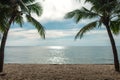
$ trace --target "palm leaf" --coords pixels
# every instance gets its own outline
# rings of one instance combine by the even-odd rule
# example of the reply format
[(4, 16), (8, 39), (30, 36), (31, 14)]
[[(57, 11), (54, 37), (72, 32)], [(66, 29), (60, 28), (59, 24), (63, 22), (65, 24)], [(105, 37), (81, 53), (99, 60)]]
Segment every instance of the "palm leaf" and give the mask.
[(0, 9), (6, 8), (10, 7), (8, 5), (4, 5), (0, 3)]
[(76, 23), (78, 23), (81, 19), (85, 19), (88, 18), (89, 19), (94, 18), (99, 16), (99, 15), (95, 13), (90, 11), (91, 10), (87, 10), (87, 9), (83, 7), (83, 8), (80, 9), (82, 10), (76, 11), (76, 14), (74, 18), (75, 18)]
[(33, 24), (40, 34), (41, 37), (45, 39), (45, 32), (44, 28), (39, 22), (29, 15), (26, 15), (26, 17), (29, 23), (30, 22), (32, 24)]
[(85, 0), (85, 3), (87, 3), (87, 2), (92, 4), (93, 5), (98, 5), (99, 7), (100, 3), (100, 0), (99, 2), (96, 0)]
[(115, 7), (117, 4), (117, 0), (98, 0), (100, 1), (96, 0), (85, 0), (85, 2), (88, 2), (92, 4), (92, 10), (93, 10), (98, 13), (101, 14), (102, 14), (106, 11), (108, 11), (106, 12), (110, 14), (114, 9), (115, 11)]
[(39, 3), (35, 3), (33, 4), (27, 5), (27, 9), (28, 8), (30, 12), (35, 13), (39, 16), (42, 14), (42, 8)]
[(115, 20), (117, 21), (111, 21), (110, 26), (111, 29), (114, 34), (117, 35), (120, 33), (120, 20)]
[(26, 4), (30, 4), (36, 1), (34, 0), (21, 0)]
[(76, 10), (72, 11), (68, 13), (63, 17), (66, 19), (73, 18), (75, 15)]
[(19, 15), (15, 18), (15, 22), (20, 25), (21, 28), (23, 24), (24, 23), (23, 18), (21, 15)]
[(0, 31), (3, 32), (6, 30), (7, 24), (7, 19), (5, 13), (6, 12), (1, 12), (0, 10), (0, 14), (3, 14), (1, 15), (0, 16), (0, 20), (1, 18), (0, 23)]
[[(86, 13), (86, 16), (89, 16), (87, 18), (94, 18), (94, 17), (100, 16), (98, 13), (94, 12), (92, 10), (89, 10), (87, 8), (83, 7), (81, 9), (82, 12)], [(85, 17), (86, 18), (86, 17)]]
[(0, 32), (4, 32), (6, 29), (6, 25), (7, 27), (6, 21), (0, 21)]
[(29, 10), (26, 5), (22, 0), (18, 0), (18, 3), (22, 11), (29, 13), (30, 13)]
[(95, 22), (92, 22), (86, 25), (76, 34), (75, 39), (79, 38), (77, 37), (82, 38), (84, 34), (88, 31), (89, 31), (93, 29), (97, 26), (97, 21), (93, 21)]
[(98, 23), (98, 27), (99, 29), (102, 25), (103, 24), (101, 20), (99, 20)]
[(115, 13), (120, 14), (120, 2), (116, 3), (116, 5), (114, 11)]
[(70, 12), (66, 14), (65, 18), (74, 18), (76, 23), (77, 23), (82, 19), (90, 18), (88, 19), (94, 18), (99, 16), (99, 15), (83, 7), (84, 8), (79, 9), (81, 10), (78, 9)]
[(6, 29), (7, 24), (6, 21), (2, 20), (0, 20), (0, 32), (4, 32)]

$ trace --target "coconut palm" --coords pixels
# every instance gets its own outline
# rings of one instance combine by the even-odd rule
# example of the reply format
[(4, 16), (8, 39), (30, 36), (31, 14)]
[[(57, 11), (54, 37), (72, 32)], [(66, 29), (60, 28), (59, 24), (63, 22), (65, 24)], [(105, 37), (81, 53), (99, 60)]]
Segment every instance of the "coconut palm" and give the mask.
[(114, 40), (112, 32), (116, 35), (118, 35), (120, 31), (120, 2), (119, 4), (118, 0), (85, 0), (85, 2), (89, 2), (92, 6), (91, 9), (86, 9), (88, 8), (83, 7), (80, 9), (75, 10), (70, 12), (66, 14), (65, 18), (74, 18), (74, 19), (76, 22), (77, 23), (82, 19), (94, 19), (95, 21), (89, 23), (80, 29), (78, 33), (76, 34), (75, 39), (80, 38), (84, 37), (83, 36), (86, 32), (91, 30), (97, 27), (100, 28), (102, 25), (102, 23), (105, 27), (107, 31), (111, 44), (113, 52), (114, 60), (114, 64), (116, 72), (117, 71), (119, 71), (119, 66), (118, 53), (116, 47), (115, 40)]
[[(4, 50), (8, 34), (11, 24), (15, 22), (17, 23), (22, 27), (23, 22), (24, 24), (23, 15), (24, 15), (28, 22), (30, 22), (34, 27), (35, 25), (35, 27), (38, 31), (42, 38), (45, 38), (45, 31), (42, 25), (35, 19), (31, 16), (32, 14), (30, 13), (33, 13), (37, 15), (38, 16), (40, 16), (42, 13), (42, 8), (39, 3), (35, 2), (35, 0), (1, 0), (0, 3), (1, 1), (2, 5), (7, 5), (7, 7), (5, 7), (7, 13), (5, 13), (3, 17), (5, 17), (5, 22), (4, 19), (2, 23), (1, 21), (0, 28), (3, 28), (3, 36), (1, 41), (0, 54), (0, 72), (4, 71), (3, 70), (4, 58)], [(1, 11), (0, 14), (2, 13)], [(3, 10), (2, 8), (1, 10)], [(3, 25), (4, 24), (6, 25)]]

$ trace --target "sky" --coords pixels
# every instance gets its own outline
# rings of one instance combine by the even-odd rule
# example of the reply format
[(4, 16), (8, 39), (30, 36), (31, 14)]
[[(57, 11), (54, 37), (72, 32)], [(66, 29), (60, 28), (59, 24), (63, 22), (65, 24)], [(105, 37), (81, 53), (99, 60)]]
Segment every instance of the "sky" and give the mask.
[[(80, 9), (83, 6), (87, 7), (85, 8), (89, 8), (92, 6), (89, 4), (83, 4), (84, 0), (83, 0), (80, 2), (76, 0), (37, 0), (37, 2), (38, 2), (42, 5), (43, 9), (43, 14), (39, 17), (34, 14), (33, 13), (33, 17), (39, 21), (45, 28), (46, 34), (46, 39), (41, 39), (41, 38), (36, 29), (31, 25), (25, 21), (25, 22), (22, 29), (21, 27), (20, 29), (19, 25), (15, 24), (11, 26), (11, 28), (9, 32), (7, 43), (7, 46), (109, 46), (110, 44), (110, 42), (106, 31), (103, 26), (101, 29), (95, 29), (91, 31), (86, 33), (82, 39), (74, 40), (74, 38), (77, 32), (86, 24), (92, 21), (93, 20), (82, 20), (77, 24), (75, 23), (73, 19), (64, 19), (65, 14), (71, 11), (76, 9)], [(117, 45), (120, 46), (120, 35), (116, 36), (114, 36), (115, 40)]]

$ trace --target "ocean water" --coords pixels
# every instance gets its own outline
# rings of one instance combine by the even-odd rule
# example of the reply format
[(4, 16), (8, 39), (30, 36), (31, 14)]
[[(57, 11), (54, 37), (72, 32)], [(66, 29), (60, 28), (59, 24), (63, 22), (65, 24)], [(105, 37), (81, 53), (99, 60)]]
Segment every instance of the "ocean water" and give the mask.
[[(5, 52), (5, 63), (12, 63), (29, 64), (113, 64), (113, 55), (111, 47), (105, 47), (107, 46), (102, 47), (98, 46), (84, 47), (77, 47), (79, 46), (73, 47), (57, 46), (51, 46), (41, 47), (38, 46), (34, 47), (6, 47)], [(120, 59), (120, 47), (117, 47), (119, 55), (119, 61)]]

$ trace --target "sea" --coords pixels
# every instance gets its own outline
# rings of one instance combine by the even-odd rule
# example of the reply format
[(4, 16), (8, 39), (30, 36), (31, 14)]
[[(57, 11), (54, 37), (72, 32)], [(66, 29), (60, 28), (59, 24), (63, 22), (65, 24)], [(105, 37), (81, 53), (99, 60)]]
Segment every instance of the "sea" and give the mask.
[[(88, 47), (84, 46), (68, 46), (70, 47), (66, 46), (7, 46), (5, 49), (5, 57), (4, 62), (6, 63), (10, 63), (27, 64), (113, 64), (113, 57), (112, 48), (109, 46), (86, 46)], [(120, 61), (120, 46), (118, 47), (117, 47), (119, 59)]]

